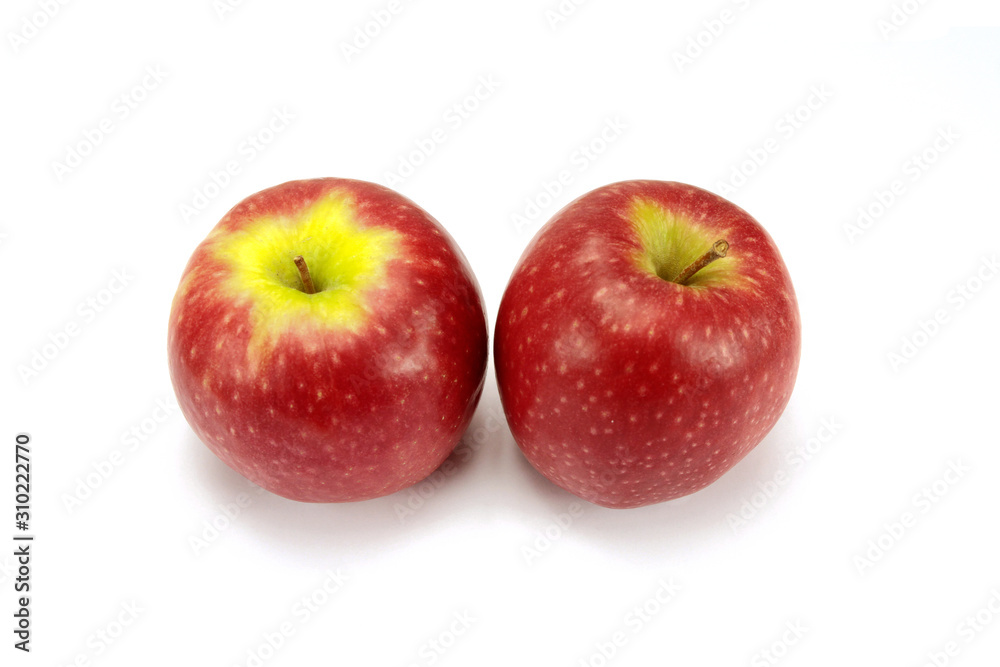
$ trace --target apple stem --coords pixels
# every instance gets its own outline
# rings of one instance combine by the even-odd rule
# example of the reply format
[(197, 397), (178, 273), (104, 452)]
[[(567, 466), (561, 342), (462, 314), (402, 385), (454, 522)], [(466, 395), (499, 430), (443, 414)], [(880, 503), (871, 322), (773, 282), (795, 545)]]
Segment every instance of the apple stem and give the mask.
[(726, 256), (729, 248), (729, 243), (725, 240), (718, 240), (713, 244), (712, 248), (683, 270), (675, 280), (676, 283), (684, 285), (699, 271), (717, 259), (722, 258)]
[(302, 255), (294, 256), (294, 262), (299, 272), (304, 288), (305, 294), (314, 294), (316, 290), (307, 265)]

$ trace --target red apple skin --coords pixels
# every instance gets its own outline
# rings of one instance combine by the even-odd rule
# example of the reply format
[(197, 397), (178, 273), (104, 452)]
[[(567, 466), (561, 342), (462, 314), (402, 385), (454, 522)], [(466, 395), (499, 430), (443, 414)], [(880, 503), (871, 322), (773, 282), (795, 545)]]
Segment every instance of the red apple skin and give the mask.
[[(190, 258), (170, 313), (168, 341), (170, 375), (183, 413), (200, 439), (226, 464), (266, 490), (290, 499), (311, 502), (357, 501), (390, 494), (420, 481), (436, 469), (455, 447), (471, 419), (482, 390), (488, 354), (488, 334), (479, 286), (463, 254), (442, 226), (413, 202), (382, 186), (360, 181), (330, 178), (289, 182), (251, 195), (230, 210)], [(363, 228), (389, 228), (402, 236), (402, 255), (389, 261), (387, 279), (366, 294), (370, 315), (360, 329), (352, 333), (314, 326), (291, 327), (275, 343), (270, 355), (255, 370), (248, 353), (253, 325), (251, 307), (220, 287), (231, 269), (211, 253), (215, 238), (239, 231), (260, 217), (294, 215), (331, 193), (350, 195)]]
[[(513, 437), (530, 463), (553, 483), (584, 499), (609, 508), (633, 508), (685, 496), (711, 484), (752, 450), (773, 427), (790, 398), (797, 371), (800, 351), (800, 318), (789, 274), (771, 237), (747, 212), (713, 193), (680, 183), (629, 180), (599, 188), (572, 202), (539, 230), (517, 264), (502, 299), (496, 325), (494, 358), (501, 399)], [(628, 213), (638, 197), (693, 220), (711, 235), (730, 242), (729, 256), (739, 258), (732, 285), (715, 284), (696, 289), (664, 280), (631, 259), (643, 247)]]

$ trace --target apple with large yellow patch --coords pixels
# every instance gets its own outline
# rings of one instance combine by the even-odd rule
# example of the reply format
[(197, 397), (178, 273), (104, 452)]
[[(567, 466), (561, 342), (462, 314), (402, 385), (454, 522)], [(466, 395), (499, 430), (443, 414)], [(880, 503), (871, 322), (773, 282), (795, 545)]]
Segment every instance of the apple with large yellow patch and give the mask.
[(356, 501), (390, 494), (424, 479), (444, 461), (466, 429), (482, 391), (487, 359), (487, 328), (479, 287), (465, 257), (441, 225), (413, 202), (382, 186), (354, 180), (329, 178), (288, 182), (252, 195), (233, 207), (196, 249), (183, 274), (170, 312), (168, 341), (170, 374), (183, 413), (200, 439), (227, 465), (267, 490), (294, 500), (317, 502)]

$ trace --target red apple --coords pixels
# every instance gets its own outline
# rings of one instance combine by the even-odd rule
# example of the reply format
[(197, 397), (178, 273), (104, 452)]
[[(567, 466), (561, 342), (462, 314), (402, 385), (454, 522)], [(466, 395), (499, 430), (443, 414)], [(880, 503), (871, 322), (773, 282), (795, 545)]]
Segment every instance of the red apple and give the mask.
[(290, 499), (315, 502), (355, 501), (389, 494), (418, 482), (436, 469), (454, 448), (469, 422), (483, 388), (488, 336), (478, 283), (460, 250), (440, 224), (412, 202), (387, 188), (366, 182), (331, 178), (289, 182), (251, 195), (228, 212), (195, 251), (184, 272), (170, 313), (168, 342), (171, 378), (183, 413), (201, 440), (227, 465), (264, 488)]
[(593, 503), (614, 508), (638, 507), (684, 496), (711, 484), (753, 449), (776, 423), (789, 399), (797, 372), (800, 349), (800, 322), (791, 280), (773, 240), (748, 213), (713, 193), (684, 184), (654, 181), (627, 181), (599, 188), (570, 203), (539, 231), (518, 262), (501, 301), (496, 328), (494, 358), (502, 403), (514, 438), (530, 463), (555, 484)]

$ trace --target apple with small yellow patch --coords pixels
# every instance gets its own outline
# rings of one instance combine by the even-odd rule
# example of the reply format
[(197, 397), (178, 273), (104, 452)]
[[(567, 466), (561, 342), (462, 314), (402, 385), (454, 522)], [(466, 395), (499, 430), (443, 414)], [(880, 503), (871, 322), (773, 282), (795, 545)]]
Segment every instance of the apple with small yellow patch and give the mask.
[(183, 413), (199, 438), (227, 465), (267, 490), (291, 499), (312, 502), (345, 502), (384, 496), (416, 483), (434, 471), (456, 446), (471, 418), (483, 388), (488, 350), (486, 321), (479, 287), (464, 255), (441, 225), (417, 205), (390, 189), (362, 181), (326, 178), (288, 182), (251, 195), (228, 212), (194, 252), (183, 274), (170, 312), (168, 338), (170, 375)]
[(677, 182), (627, 181), (598, 188), (568, 205), (538, 232), (519, 261), (502, 298), (497, 319), (494, 356), (501, 399), (513, 436), (530, 463), (555, 484), (593, 503), (614, 508), (639, 507), (684, 496), (711, 484), (753, 449), (774, 426), (790, 398), (800, 359), (800, 318), (791, 279), (775, 244), (760, 224), (739, 207), (710, 192)]

